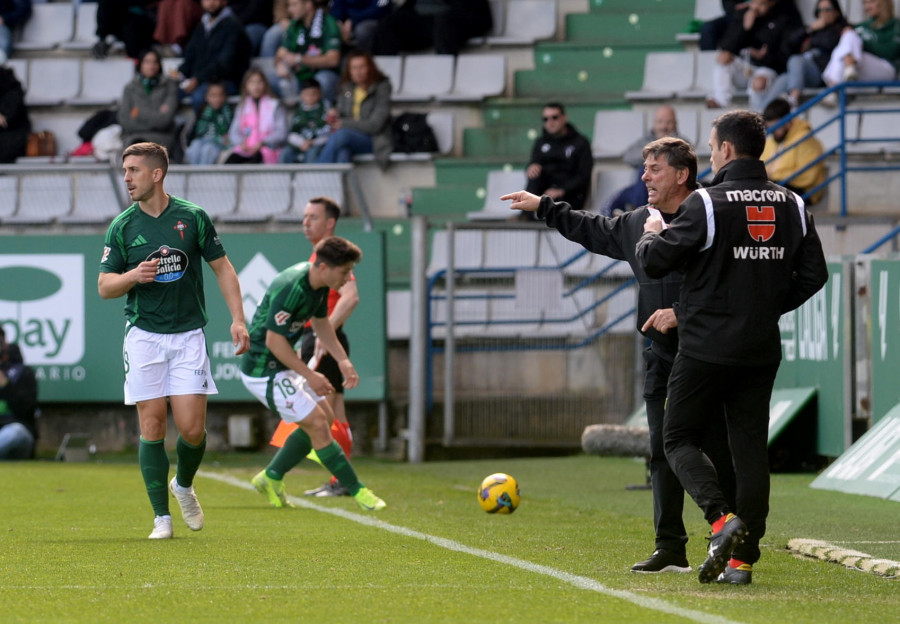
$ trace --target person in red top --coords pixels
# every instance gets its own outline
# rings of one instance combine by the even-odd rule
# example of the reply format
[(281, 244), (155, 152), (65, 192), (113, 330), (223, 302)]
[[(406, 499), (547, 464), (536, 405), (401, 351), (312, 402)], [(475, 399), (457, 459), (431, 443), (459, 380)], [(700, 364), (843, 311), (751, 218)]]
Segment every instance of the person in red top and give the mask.
[[(335, 360), (318, 342), (310, 324), (306, 324), (301, 341), (301, 357), (312, 368), (326, 377), (336, 390), (326, 397), (334, 412), (335, 418), (331, 430), (332, 435), (349, 459), (352, 446), (352, 435), (346, 415), (343, 393), (343, 377)], [(333, 199), (319, 196), (309, 200), (304, 210), (303, 226), (305, 236), (315, 246), (320, 240), (334, 235), (335, 226), (340, 216), (340, 207)], [(349, 344), (342, 327), (360, 301), (355, 278), (351, 273), (350, 279), (339, 291), (331, 290), (328, 297), (328, 317), (344, 350), (349, 354)], [(348, 491), (334, 477), (328, 483), (304, 493), (309, 496), (324, 497), (349, 495)], [(296, 428), (296, 424), (281, 421), (271, 441), (272, 446), (281, 447), (286, 437)], [(309, 261), (316, 259), (314, 251)]]

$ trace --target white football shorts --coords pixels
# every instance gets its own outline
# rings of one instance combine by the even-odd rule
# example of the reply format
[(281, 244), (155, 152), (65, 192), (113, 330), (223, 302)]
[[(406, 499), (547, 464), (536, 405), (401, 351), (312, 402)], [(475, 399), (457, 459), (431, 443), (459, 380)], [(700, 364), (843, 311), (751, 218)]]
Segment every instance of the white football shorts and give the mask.
[(287, 422), (296, 423), (305, 419), (324, 398), (313, 391), (304, 377), (292, 370), (284, 370), (270, 377), (254, 377), (241, 373), (241, 377), (244, 385), (259, 401)]
[(140, 401), (172, 396), (195, 394), (210, 395), (218, 392), (211, 373), (204, 331), (198, 328), (187, 332), (168, 334), (152, 333), (133, 326), (126, 330), (123, 348), (123, 358), (125, 366), (124, 396), (126, 405), (132, 405)]

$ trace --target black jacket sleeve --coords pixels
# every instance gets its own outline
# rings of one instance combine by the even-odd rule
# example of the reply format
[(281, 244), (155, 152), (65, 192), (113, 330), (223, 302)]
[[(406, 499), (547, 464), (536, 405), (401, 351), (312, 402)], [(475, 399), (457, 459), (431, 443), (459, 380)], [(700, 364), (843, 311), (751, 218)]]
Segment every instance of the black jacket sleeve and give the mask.
[(800, 306), (825, 285), (829, 276), (826, 261), (820, 240), (814, 225), (812, 216), (807, 210), (807, 232), (795, 257), (792, 272), (791, 290), (785, 300), (782, 312), (789, 312)]
[(573, 210), (567, 202), (554, 202), (551, 198), (543, 196), (537, 214), (538, 218), (545, 220), (548, 227), (555, 228), (566, 238), (583, 246), (586, 250), (615, 259), (626, 260), (623, 242), (626, 230), (625, 217), (631, 213), (611, 218), (579, 210)]
[(644, 233), (638, 241), (635, 252), (639, 263), (650, 278), (658, 279), (683, 266), (687, 259), (698, 252), (705, 244), (708, 232), (705, 209), (702, 200), (692, 194), (685, 202), (682, 212), (670, 223), (668, 228), (659, 233)]

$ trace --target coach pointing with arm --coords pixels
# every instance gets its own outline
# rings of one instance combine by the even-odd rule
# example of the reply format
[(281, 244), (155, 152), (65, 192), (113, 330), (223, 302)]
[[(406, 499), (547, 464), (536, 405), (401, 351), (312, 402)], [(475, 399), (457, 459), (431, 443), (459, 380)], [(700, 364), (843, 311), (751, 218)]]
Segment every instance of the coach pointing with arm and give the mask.
[[(710, 187), (696, 191), (683, 203), (681, 214), (664, 229), (659, 218), (649, 217), (636, 247), (637, 257), (649, 276), (658, 278), (678, 268), (684, 271), (678, 314), (679, 348), (669, 381), (664, 440), (666, 455), (679, 480), (701, 509), (712, 526), (708, 557), (700, 567), (699, 581), (750, 584), (753, 564), (760, 558), (759, 542), (765, 533), (769, 494), (767, 443), (769, 402), (781, 355), (779, 316), (801, 305), (825, 284), (829, 273), (811, 215), (798, 195), (769, 181), (760, 158), (765, 142), (766, 127), (761, 115), (741, 110), (728, 112), (714, 120), (710, 134), (711, 162), (715, 176)], [(737, 483), (735, 510), (726, 502), (714, 468), (697, 442), (709, 426), (710, 419), (720, 418), (724, 409)]]

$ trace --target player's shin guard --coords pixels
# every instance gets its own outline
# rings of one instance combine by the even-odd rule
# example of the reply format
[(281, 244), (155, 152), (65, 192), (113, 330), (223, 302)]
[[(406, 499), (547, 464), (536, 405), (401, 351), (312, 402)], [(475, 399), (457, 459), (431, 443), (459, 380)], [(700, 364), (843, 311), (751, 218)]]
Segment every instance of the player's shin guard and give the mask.
[(176, 475), (177, 482), (181, 487), (188, 488), (192, 486), (193, 479), (199, 469), (201, 463), (204, 456), (207, 440), (205, 431), (203, 439), (198, 445), (192, 445), (187, 442), (179, 435), (176, 445), (177, 462)]
[(156, 516), (169, 515), (169, 504), (167, 487), (169, 468), (169, 460), (165, 448), (163, 439), (156, 441), (147, 441), (141, 437), (139, 445), (139, 464), (144, 481), (148, 496)]
[(309, 436), (302, 429), (298, 428), (285, 440), (283, 445), (270, 462), (266, 469), (266, 473), (269, 478), (277, 480), (281, 480), (287, 472), (295, 466), (308, 454), (312, 447)]

